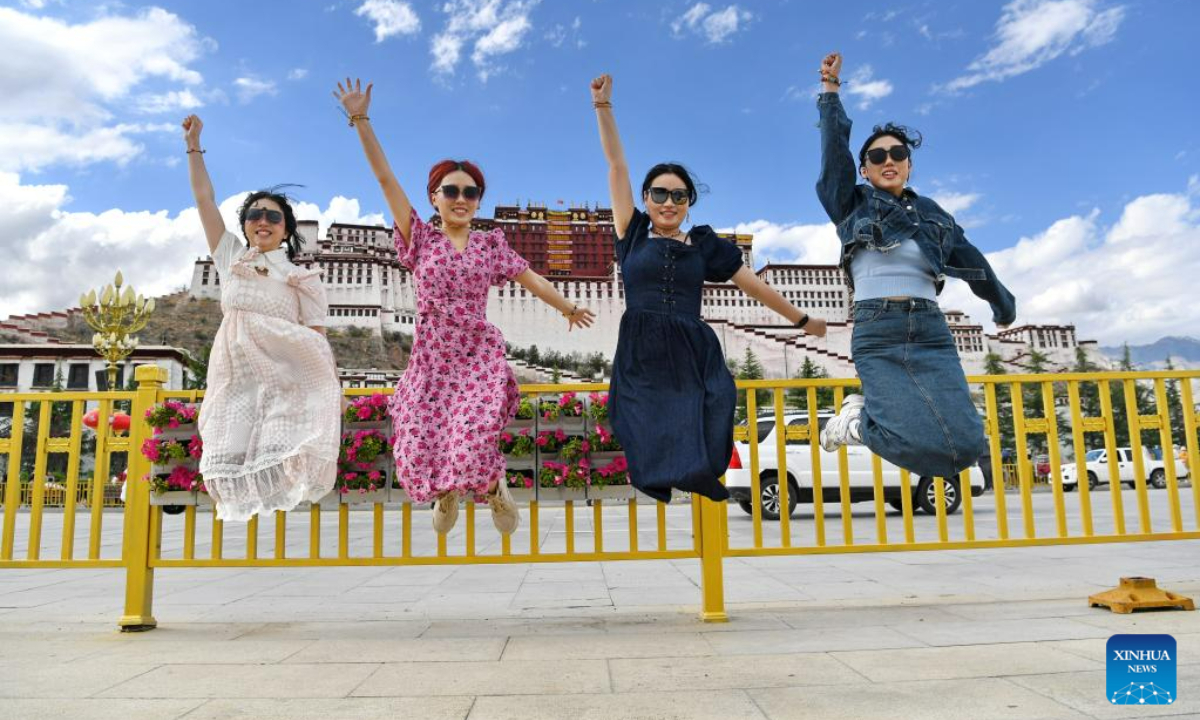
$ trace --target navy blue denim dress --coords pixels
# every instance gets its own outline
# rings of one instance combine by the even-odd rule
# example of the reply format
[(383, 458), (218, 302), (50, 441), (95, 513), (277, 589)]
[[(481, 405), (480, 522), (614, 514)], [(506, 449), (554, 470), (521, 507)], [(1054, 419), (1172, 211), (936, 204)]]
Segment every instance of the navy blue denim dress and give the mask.
[(632, 484), (644, 493), (660, 501), (669, 501), (672, 487), (721, 501), (730, 496), (719, 480), (731, 460), (736, 389), (716, 335), (701, 317), (701, 295), (704, 282), (727, 282), (743, 265), (741, 250), (706, 226), (695, 226), (689, 234), (691, 244), (649, 235), (649, 216), (635, 209), (625, 234), (614, 247), (622, 272), (626, 298), (613, 365), (609, 404), (614, 433), (625, 450)]

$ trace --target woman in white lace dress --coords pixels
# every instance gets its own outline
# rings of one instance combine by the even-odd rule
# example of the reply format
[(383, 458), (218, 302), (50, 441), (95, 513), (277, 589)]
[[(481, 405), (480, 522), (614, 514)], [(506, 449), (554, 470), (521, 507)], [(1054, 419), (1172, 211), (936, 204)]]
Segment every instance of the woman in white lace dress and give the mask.
[(220, 281), (223, 321), (215, 337), (208, 365), (207, 387), (197, 426), (205, 447), (199, 468), (221, 520), (245, 521), (255, 514), (291, 509), (303, 501), (314, 501), (331, 491), (335, 483), (339, 445), (341, 391), (333, 355), (323, 333), (328, 304), (318, 270), (305, 270), (291, 263), (300, 243), (295, 217), (286, 197), (266, 190), (250, 194), (238, 212), (244, 241), (225, 228), (203, 160), (200, 119), (192, 114), (183, 122), (191, 183), (199, 214)]

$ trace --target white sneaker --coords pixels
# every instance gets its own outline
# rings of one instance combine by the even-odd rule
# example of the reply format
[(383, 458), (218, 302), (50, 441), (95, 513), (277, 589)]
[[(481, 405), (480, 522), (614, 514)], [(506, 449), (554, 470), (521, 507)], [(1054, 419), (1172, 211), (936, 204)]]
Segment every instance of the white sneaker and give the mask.
[(864, 396), (857, 394), (850, 394), (844, 398), (840, 412), (828, 421), (820, 434), (820, 443), (825, 452), (833, 452), (839, 447), (845, 445), (861, 445), (860, 426), (860, 414), (865, 402)]
[(459, 498), (458, 493), (448, 492), (437, 499), (434, 506), (432, 520), (435, 531), (440, 534), (447, 534), (455, 525), (459, 511)]
[(520, 514), (516, 503), (512, 496), (504, 478), (497, 481), (496, 489), (486, 496), (492, 513), (492, 519), (495, 526), (502, 535), (512, 534), (520, 525)]

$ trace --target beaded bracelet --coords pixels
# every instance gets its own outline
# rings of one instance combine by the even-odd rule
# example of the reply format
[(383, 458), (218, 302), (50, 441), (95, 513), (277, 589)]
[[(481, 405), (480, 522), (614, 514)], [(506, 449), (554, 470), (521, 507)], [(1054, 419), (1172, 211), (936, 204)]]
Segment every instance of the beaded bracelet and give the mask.
[(354, 127), (356, 122), (356, 121), (367, 120), (369, 121), (370, 119), (367, 115), (363, 114), (355, 114), (348, 117), (350, 127)]

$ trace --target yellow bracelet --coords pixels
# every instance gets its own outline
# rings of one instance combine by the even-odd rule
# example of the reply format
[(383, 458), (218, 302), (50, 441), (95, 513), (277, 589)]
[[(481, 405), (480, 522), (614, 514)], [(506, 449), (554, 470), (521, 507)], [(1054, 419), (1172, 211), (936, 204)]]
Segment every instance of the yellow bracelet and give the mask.
[(349, 115), (349, 126), (354, 128), (356, 121), (367, 120), (369, 121), (370, 118), (364, 114)]

